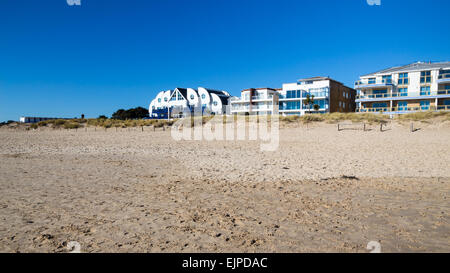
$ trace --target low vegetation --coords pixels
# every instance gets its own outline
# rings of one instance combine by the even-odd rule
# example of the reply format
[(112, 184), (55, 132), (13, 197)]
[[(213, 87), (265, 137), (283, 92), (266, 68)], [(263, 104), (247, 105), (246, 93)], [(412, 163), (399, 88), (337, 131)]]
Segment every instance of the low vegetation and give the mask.
[(401, 115), (397, 116), (396, 118), (400, 121), (427, 121), (431, 119), (440, 118), (444, 119), (445, 120), (450, 121), (450, 112), (446, 112), (442, 111), (438, 112), (430, 111), (426, 111), (424, 112), (419, 112)]
[[(159, 128), (172, 126), (177, 120), (136, 119), (118, 120), (120, 119), (109, 119), (102, 117), (95, 119), (60, 119), (43, 121), (33, 124), (26, 128), (32, 129), (36, 129), (40, 127), (47, 127), (55, 129), (74, 129), (87, 127), (116, 128), (143, 127), (150, 127)], [(390, 120), (390, 116), (381, 114), (363, 113), (329, 113), (325, 114), (307, 114), (303, 116), (279, 116), (280, 123), (304, 123), (304, 124), (321, 122), (334, 123), (349, 121), (353, 123), (367, 123), (371, 124), (380, 123), (386, 123)], [(436, 112), (431, 111), (427, 112), (420, 112), (402, 115), (397, 115), (392, 118), (400, 122), (407, 121), (415, 121), (428, 122), (432, 120), (450, 121), (450, 112)], [(217, 117), (212, 121), (215, 116), (206, 116), (202, 117), (191, 117), (191, 127), (201, 119), (201, 123), (204, 124), (211, 121), (217, 123), (223, 122), (224, 123), (237, 121), (237, 116), (231, 117), (223, 116)], [(261, 118), (251, 117), (247, 115), (245, 118), (246, 122), (253, 120), (260, 122)], [(3, 122), (0, 126), (9, 124), (13, 122)], [(273, 117), (269, 115), (266, 118), (270, 120)]]
[(307, 114), (303, 116), (292, 116), (280, 117), (280, 121), (288, 123), (297, 122), (307, 123), (318, 122), (336, 123), (346, 121), (356, 122), (379, 123), (384, 123), (389, 120), (389, 116), (385, 115), (377, 114), (368, 114), (346, 113), (327, 113), (325, 114)]

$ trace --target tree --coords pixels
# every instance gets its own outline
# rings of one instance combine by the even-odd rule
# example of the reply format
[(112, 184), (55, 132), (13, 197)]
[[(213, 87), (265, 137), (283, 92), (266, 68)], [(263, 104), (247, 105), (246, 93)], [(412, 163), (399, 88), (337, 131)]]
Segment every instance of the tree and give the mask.
[(97, 118), (100, 119), (107, 119), (109, 118), (104, 115), (101, 115)]
[(121, 120), (134, 119), (139, 119), (148, 118), (149, 114), (148, 109), (142, 107), (138, 107), (136, 108), (132, 108), (127, 110), (121, 109), (120, 109), (113, 113), (112, 117), (110, 118), (115, 119)]
[(305, 103), (307, 106), (308, 104), (308, 110), (310, 114), (311, 112), (311, 107), (314, 103), (314, 95), (307, 94), (306, 96)]
[(314, 109), (315, 111), (319, 111), (320, 107), (318, 104), (314, 104)]

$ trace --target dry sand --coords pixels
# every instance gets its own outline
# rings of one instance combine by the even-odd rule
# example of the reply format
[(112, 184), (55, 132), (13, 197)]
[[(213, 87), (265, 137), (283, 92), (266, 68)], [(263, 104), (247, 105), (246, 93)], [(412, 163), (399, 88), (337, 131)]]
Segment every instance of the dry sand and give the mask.
[(282, 128), (280, 146), (276, 152), (261, 152), (257, 141), (223, 142), (173, 141), (169, 131), (134, 130), (60, 131), (47, 130), (29, 131), (0, 130), (0, 252), (65, 252), (68, 241), (79, 241), (82, 252), (365, 252), (368, 241), (379, 241), (383, 252), (450, 252), (449, 196), (450, 190), (450, 125), (426, 126), (414, 133), (409, 132), (408, 126), (392, 125), (384, 133), (375, 128), (368, 132), (349, 130), (337, 132), (336, 125), (316, 124), (308, 128)]

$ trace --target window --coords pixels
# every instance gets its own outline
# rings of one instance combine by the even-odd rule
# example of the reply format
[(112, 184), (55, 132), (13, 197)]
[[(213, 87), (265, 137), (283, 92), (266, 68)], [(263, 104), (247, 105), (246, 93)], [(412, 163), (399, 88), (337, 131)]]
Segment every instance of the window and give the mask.
[(387, 103), (373, 103), (372, 106), (374, 108), (385, 108), (387, 107)]
[(376, 78), (369, 78), (368, 80), (368, 84), (375, 84), (376, 82)]
[(450, 85), (445, 85), (444, 88), (444, 90), (440, 90), (438, 91), (438, 95), (443, 95), (450, 94)]
[(202, 94), (201, 97), (203, 100), (206, 98), (205, 94)]
[(401, 111), (406, 111), (408, 106), (408, 102), (404, 101), (400, 102), (398, 102), (398, 110)]
[(161, 103), (161, 98), (158, 98), (158, 102)]
[(421, 110), (429, 110), (430, 108), (430, 101), (422, 101), (420, 102)]
[(293, 90), (291, 91), (287, 91), (286, 94), (286, 98), (300, 98), (301, 96), (301, 91), (299, 90)]
[(193, 101), (195, 97), (192, 93), (190, 96), (191, 101), (192, 99)]
[(383, 83), (387, 84), (391, 84), (392, 82), (392, 75), (386, 75), (382, 76), (382, 79)]
[(386, 95), (388, 91), (386, 90), (388, 89), (378, 89), (380, 90), (375, 90), (371, 91), (373, 92), (373, 98), (383, 98), (388, 96)]
[(408, 73), (401, 73), (399, 74), (398, 85), (408, 85), (409, 81), (408, 77)]
[(217, 103), (219, 102), (215, 101), (213, 103), (214, 106), (217, 106), (219, 104)]
[(431, 71), (422, 71), (421, 74), (421, 76), (420, 80), (421, 84), (426, 83), (431, 83)]
[(422, 86), (420, 89), (420, 95), (423, 96), (430, 95), (430, 86)]
[(399, 88), (398, 91), (399, 94), (397, 95), (402, 96), (408, 96), (408, 88)]
[(343, 108), (347, 107), (346, 106), (345, 102), (343, 102)]
[(164, 101), (167, 102), (168, 100), (167, 96), (166, 98), (165, 96)]

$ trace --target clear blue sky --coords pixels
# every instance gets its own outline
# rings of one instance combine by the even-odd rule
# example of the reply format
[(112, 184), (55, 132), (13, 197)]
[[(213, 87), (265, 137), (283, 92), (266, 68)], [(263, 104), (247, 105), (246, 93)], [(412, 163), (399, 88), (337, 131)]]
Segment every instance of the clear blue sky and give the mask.
[(65, 0), (0, 0), (0, 121), (12, 119), (17, 120), (21, 115), (36, 116), (75, 117), (84, 113), (88, 117), (96, 117), (101, 114), (110, 116), (116, 109), (140, 106), (148, 107), (151, 99), (160, 91), (181, 87), (206, 87), (226, 90), (237, 96), (242, 89), (253, 87), (281, 87), (282, 83), (293, 82), (300, 78), (319, 75), (330, 76), (350, 86), (360, 75), (392, 66), (418, 61), (450, 61), (450, 38), (448, 16), (450, 9), (450, 0), (381, 0), (381, 6), (369, 6), (365, 0), (293, 0), (289, 1), (243, 0), (82, 0), (82, 6), (68, 6)]

